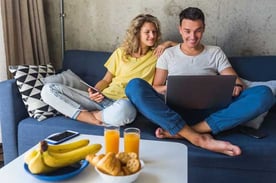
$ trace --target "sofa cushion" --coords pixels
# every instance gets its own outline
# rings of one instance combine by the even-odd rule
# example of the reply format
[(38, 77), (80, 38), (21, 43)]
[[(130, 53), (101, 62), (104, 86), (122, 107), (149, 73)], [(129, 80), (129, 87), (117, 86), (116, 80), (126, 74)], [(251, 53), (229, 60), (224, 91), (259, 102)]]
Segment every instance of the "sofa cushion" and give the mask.
[[(239, 132), (238, 128), (223, 132), (215, 136), (216, 139), (228, 141), (241, 147), (242, 151), (241, 156), (231, 157), (209, 151), (193, 145), (184, 139), (157, 139), (154, 134), (155, 130), (158, 127), (140, 114), (134, 122), (120, 128), (122, 138), (123, 129), (131, 126), (141, 128), (141, 138), (143, 139), (167, 141), (172, 141), (182, 143), (188, 147), (189, 159), (189, 170), (195, 167), (220, 169), (227, 170), (235, 170), (271, 172), (276, 172), (276, 167), (274, 166), (276, 163), (275, 154), (270, 152), (276, 152), (276, 146), (270, 144), (276, 141), (276, 123), (274, 123), (276, 117), (276, 113), (269, 113), (266, 118), (265, 121), (261, 127), (268, 135), (267, 137), (260, 139), (256, 139), (245, 135)], [(62, 116), (46, 119), (44, 123), (36, 123), (34, 119), (28, 118), (20, 122), (18, 129), (18, 138), (19, 152), (20, 154), (24, 152), (34, 145), (40, 140), (53, 133), (67, 129), (74, 130), (84, 134), (103, 135), (103, 127), (80, 122)], [(31, 131), (31, 135), (26, 136), (26, 133), (30, 135), (30, 129), (36, 129)]]
[(46, 64), (48, 65), (25, 65), (9, 66), (9, 71), (13, 74), (20, 93), (23, 101), (28, 111), (29, 116), (41, 121), (49, 117), (55, 116), (59, 113), (58, 112), (48, 105), (42, 101), (40, 94), (43, 86), (43, 83), (39, 79), (50, 75), (55, 74), (55, 70), (51, 64)]
[[(19, 123), (18, 128), (18, 146), (19, 154), (23, 153), (36, 144), (41, 140), (53, 133), (55, 133), (66, 130), (72, 130), (77, 131), (83, 134), (90, 134), (103, 136), (104, 131), (103, 127), (81, 122), (62, 116), (57, 116), (55, 117), (49, 118), (43, 121), (43, 123), (37, 123), (35, 119), (31, 118), (26, 118)], [(154, 135), (154, 131), (158, 126), (150, 122), (140, 114), (135, 121), (136, 122), (120, 127), (121, 135), (122, 137), (123, 133), (123, 129), (130, 127), (135, 127), (140, 128), (143, 132), (140, 137), (144, 139), (158, 140)]]

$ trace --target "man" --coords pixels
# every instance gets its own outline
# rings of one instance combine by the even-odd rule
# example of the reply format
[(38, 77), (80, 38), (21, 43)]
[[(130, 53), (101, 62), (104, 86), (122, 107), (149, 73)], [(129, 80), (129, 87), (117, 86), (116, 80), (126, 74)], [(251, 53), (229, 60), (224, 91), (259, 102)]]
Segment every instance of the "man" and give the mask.
[[(128, 97), (140, 112), (154, 123), (160, 126), (155, 133), (158, 138), (182, 138), (186, 139), (195, 145), (211, 151), (225, 154), (231, 156), (236, 156), (241, 154), (241, 149), (237, 146), (228, 142), (214, 139), (211, 134), (216, 134), (225, 130), (230, 129), (255, 117), (266, 111), (274, 104), (275, 100), (271, 91), (267, 86), (258, 86), (249, 88), (244, 91), (244, 85), (230, 64), (226, 56), (220, 48), (216, 46), (203, 45), (201, 41), (205, 28), (205, 20), (203, 12), (199, 8), (189, 7), (181, 12), (179, 16), (180, 20), (179, 31), (184, 42), (168, 49), (160, 57), (157, 62), (154, 82), (152, 87), (140, 79), (135, 79), (129, 82), (126, 88), (126, 93)], [(224, 75), (237, 75), (236, 84), (233, 91), (234, 98), (231, 104), (226, 108), (214, 112), (205, 118), (195, 124), (190, 125), (178, 114), (167, 106), (159, 95), (165, 93), (167, 88), (165, 84), (167, 76), (172, 74), (181, 75), (215, 75), (219, 74)]]

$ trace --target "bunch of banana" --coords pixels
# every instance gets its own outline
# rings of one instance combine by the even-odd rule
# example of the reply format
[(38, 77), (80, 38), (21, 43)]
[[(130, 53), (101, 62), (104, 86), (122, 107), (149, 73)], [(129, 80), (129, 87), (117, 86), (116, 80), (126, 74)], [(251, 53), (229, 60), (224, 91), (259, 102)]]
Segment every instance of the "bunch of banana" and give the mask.
[[(47, 144), (48, 146), (48, 151), (50, 151), (52, 153), (61, 153), (68, 152), (81, 147), (85, 146), (89, 144), (89, 139), (81, 139), (70, 143), (55, 145), (51, 145)], [(36, 149), (31, 150), (24, 158), (26, 164), (30, 164), (29, 163), (38, 153), (41, 149), (41, 144), (38, 144), (38, 148)]]
[(55, 145), (49, 145), (48, 143), (48, 148), (47, 150), (54, 153), (62, 153), (71, 151), (75, 149), (77, 149), (81, 147), (87, 146), (89, 143), (89, 139), (80, 139), (82, 140), (78, 140), (70, 143)]
[(75, 163), (80, 161), (81, 160), (85, 159), (85, 157), (89, 154), (96, 154), (102, 147), (102, 145), (100, 144), (89, 144), (91, 145), (84, 146), (77, 149), (72, 150), (72, 151), (61, 153), (54, 153), (47, 150), (47, 147), (42, 147), (44, 163), (48, 166), (50, 167), (59, 168), (67, 166)]
[(34, 150), (32, 151), (31, 151), (29, 155), (25, 156), (27, 157), (25, 162), (26, 162), (27, 165), (28, 163), (28, 167), (31, 173), (35, 174), (48, 173), (52, 172), (52, 171), (56, 170), (56, 168), (50, 167), (45, 164), (44, 161), (41, 151)]
[(91, 154), (95, 154), (102, 148), (101, 144), (89, 144), (89, 139), (83, 139), (77, 141), (65, 144), (55, 145), (50, 145), (45, 141), (41, 141), (39, 145), (38, 149), (31, 150), (24, 158), (25, 162), (28, 166), (31, 173), (36, 174), (44, 173), (48, 173), (62, 167), (68, 166), (75, 163), (81, 161), (79, 160), (85, 159), (86, 155)]

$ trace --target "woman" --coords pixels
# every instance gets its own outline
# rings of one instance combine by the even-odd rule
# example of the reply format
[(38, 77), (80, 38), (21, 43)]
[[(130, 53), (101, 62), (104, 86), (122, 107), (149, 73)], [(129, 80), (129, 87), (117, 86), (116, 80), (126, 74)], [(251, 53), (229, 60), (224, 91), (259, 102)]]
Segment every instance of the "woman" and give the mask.
[(164, 49), (172, 44), (172, 42), (166, 42), (160, 45), (159, 49), (154, 50), (156, 47), (161, 37), (160, 24), (157, 18), (149, 14), (140, 14), (133, 19), (126, 33), (125, 39), (121, 46), (116, 49), (104, 65), (107, 69), (105, 76), (94, 87), (100, 92), (96, 92), (89, 88), (88, 91), (84, 91), (79, 88), (72, 88), (59, 83), (49, 83), (44, 86), (41, 94), (44, 101), (61, 113), (71, 118), (84, 122), (97, 125), (101, 125), (104, 123), (119, 126), (130, 123), (136, 118), (136, 109), (127, 98), (125, 94), (125, 86), (127, 85), (128, 81), (134, 78), (140, 78), (152, 85), (157, 57)]

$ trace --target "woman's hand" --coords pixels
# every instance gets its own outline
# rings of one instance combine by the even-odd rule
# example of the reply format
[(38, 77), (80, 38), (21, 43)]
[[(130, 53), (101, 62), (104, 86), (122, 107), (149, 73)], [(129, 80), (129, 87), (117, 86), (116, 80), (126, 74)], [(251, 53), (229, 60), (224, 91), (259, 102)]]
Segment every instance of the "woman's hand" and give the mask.
[(161, 44), (162, 45), (158, 45), (155, 49), (153, 53), (155, 55), (158, 57), (160, 57), (164, 51), (167, 47), (165, 45)]
[(89, 98), (94, 101), (98, 103), (102, 102), (104, 98), (104, 95), (100, 92), (102, 91), (106, 88), (108, 87), (111, 82), (113, 77), (114, 77), (108, 70), (102, 80), (99, 81), (95, 86), (95, 88), (99, 91), (93, 91), (93, 89), (92, 88), (88, 88)]
[(102, 94), (99, 92), (92, 92), (94, 91), (90, 88), (88, 89), (89, 97), (90, 99), (98, 103), (100, 103), (104, 98), (103, 94)]
[(156, 47), (153, 53), (158, 57), (160, 57), (165, 50), (166, 48), (174, 46), (178, 44), (178, 43), (171, 41), (168, 41), (164, 42)]

